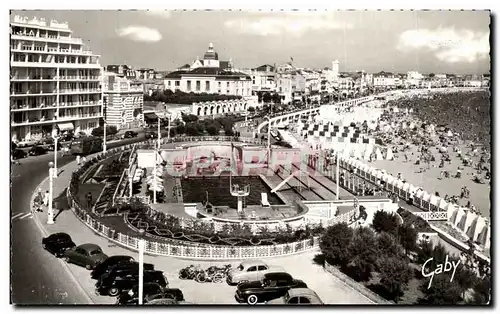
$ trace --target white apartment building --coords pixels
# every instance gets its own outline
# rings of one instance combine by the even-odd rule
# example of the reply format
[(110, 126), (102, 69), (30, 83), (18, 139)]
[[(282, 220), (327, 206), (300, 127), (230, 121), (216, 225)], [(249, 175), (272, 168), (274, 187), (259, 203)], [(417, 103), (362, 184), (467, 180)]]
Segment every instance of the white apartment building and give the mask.
[(104, 75), (103, 91), (104, 95), (104, 114), (107, 125), (111, 125), (115, 126), (119, 129), (124, 128), (138, 127), (144, 124), (143, 106), (144, 102), (143, 85), (139, 82), (133, 82), (114, 73), (107, 72)]
[(99, 56), (84, 48), (83, 39), (73, 37), (67, 23), (60, 23), (54, 20), (48, 21), (41, 19), (15, 16), (10, 24), (10, 112), (12, 140), (17, 141), (28, 139), (35, 140), (52, 133), (69, 131), (90, 133), (92, 129), (98, 126), (103, 113), (102, 98), (102, 68), (99, 62)]

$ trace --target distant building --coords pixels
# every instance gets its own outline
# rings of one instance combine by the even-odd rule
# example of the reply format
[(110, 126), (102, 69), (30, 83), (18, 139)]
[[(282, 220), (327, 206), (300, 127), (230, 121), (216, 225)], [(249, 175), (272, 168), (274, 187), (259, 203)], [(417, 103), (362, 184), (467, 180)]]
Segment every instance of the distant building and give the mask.
[(36, 140), (56, 133), (73, 132), (84, 132), (90, 134), (93, 129), (98, 126), (103, 113), (102, 89), (101, 85), (102, 75), (102, 67), (99, 62), (99, 56), (84, 47), (84, 41), (80, 38), (73, 37), (72, 32), (67, 22), (61, 23), (54, 20), (48, 21), (42, 18), (30, 18), (19, 16), (15, 16), (10, 24), (10, 113), (11, 135), (13, 141), (30, 140)]
[(258, 92), (265, 91), (272, 92), (276, 91), (277, 87), (276, 80), (276, 67), (266, 64), (253, 69), (250, 69), (246, 71), (242, 71), (250, 76), (252, 80), (252, 92)]
[(135, 79), (136, 77), (136, 71), (131, 67), (127, 65), (108, 65), (105, 67), (105, 71), (108, 72), (117, 74), (119, 76), (124, 77), (128, 79)]
[(230, 95), (235, 95), (247, 97), (252, 95), (252, 78), (247, 74), (233, 70), (232, 61), (219, 61), (218, 53), (214, 49), (213, 45), (210, 43), (209, 47), (202, 60), (197, 59), (188, 69), (185, 64), (179, 70), (172, 72), (165, 76), (164, 84), (166, 89), (173, 91), (179, 90), (184, 92), (221, 94)]
[(374, 74), (373, 75), (373, 86), (377, 88), (394, 88), (396, 85), (396, 78), (394, 74), (393, 73), (381, 71), (381, 72)]
[(104, 94), (105, 117), (107, 125), (115, 125), (118, 129), (125, 128), (138, 127), (144, 124), (143, 108), (144, 102), (143, 88), (142, 83), (129, 80), (114, 73), (106, 72), (104, 78), (103, 90)]

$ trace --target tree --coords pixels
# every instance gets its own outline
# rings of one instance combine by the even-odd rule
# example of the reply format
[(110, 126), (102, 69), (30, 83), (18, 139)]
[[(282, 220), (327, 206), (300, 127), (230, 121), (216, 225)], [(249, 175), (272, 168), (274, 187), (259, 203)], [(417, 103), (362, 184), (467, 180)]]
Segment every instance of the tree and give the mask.
[[(93, 136), (100, 137), (104, 136), (104, 130), (103, 126), (99, 126), (99, 127), (94, 128), (91, 133)], [(117, 127), (115, 126), (107, 126), (106, 129), (106, 134), (107, 136), (114, 135), (117, 133), (118, 133)]]
[(375, 268), (377, 258), (379, 254), (375, 234), (372, 229), (365, 227), (360, 227), (354, 231), (353, 239), (350, 244), (348, 249), (349, 255), (351, 259), (348, 265), (349, 269), (352, 271), (353, 277), (358, 277), (354, 279), (367, 280), (371, 277), (371, 273)]
[(186, 131), (186, 129), (184, 125), (183, 124), (179, 124), (175, 127), (176, 133), (177, 134), (184, 134)]
[(398, 225), (397, 217), (393, 214), (391, 214), (381, 210), (380, 210), (375, 213), (372, 223), (372, 226), (376, 232), (387, 232), (393, 234), (394, 234), (397, 229)]
[(396, 303), (397, 303), (399, 296), (401, 296), (403, 291), (411, 278), (413, 277), (413, 273), (411, 269), (406, 261), (398, 257), (394, 256), (386, 256), (380, 258), (378, 263), (379, 265), (380, 284), (386, 290)]
[(253, 106), (249, 106), (251, 107), (248, 107), (247, 111), (248, 109), (248, 112), (254, 113), (252, 112), (255, 112), (255, 108)]
[(211, 124), (206, 127), (206, 130), (208, 134), (214, 136), (212, 135), (217, 135), (219, 133), (219, 129), (221, 129), (217, 126), (219, 125)]
[(432, 257), (433, 253), (433, 246), (431, 242), (430, 242), (425, 241), (420, 244), (420, 248), (418, 254), (418, 263), (420, 264), (424, 264), (428, 259)]
[(405, 254), (408, 254), (408, 252), (416, 249), (417, 245), (417, 242), (416, 244), (418, 234), (415, 228), (414, 228), (410, 225), (405, 224), (407, 225), (402, 225), (398, 227), (398, 238), (399, 236), (398, 242), (402, 245), (405, 250)]
[(438, 275), (435, 275), (432, 281), (430, 288), (429, 285), (430, 277), (423, 281), (421, 287), (421, 291), (426, 295), (423, 299), (419, 300), (419, 304), (446, 305), (456, 305), (461, 299), (461, 289), (457, 282), (454, 280), (450, 282), (451, 277), (451, 273), (442, 273)]
[(175, 137), (177, 135), (176, 128), (171, 128), (170, 131), (170, 137)]
[(481, 279), (477, 280), (473, 287), (474, 291), (473, 296), (473, 304), (489, 304), (491, 296), (491, 280), (488, 276), (483, 279)]
[(330, 226), (326, 229), (320, 240), (320, 248), (322, 252), (325, 256), (327, 262), (333, 265), (337, 265), (343, 268), (348, 264), (350, 258), (349, 251), (349, 244), (351, 243), (353, 235), (353, 230), (346, 223), (341, 223)]
[(272, 96), (272, 101), (276, 104), (281, 104), (281, 97), (278, 93), (274, 93)]
[(198, 121), (198, 116), (191, 114), (186, 114), (182, 115), (182, 118), (185, 123), (194, 122)]
[(462, 298), (465, 299), (465, 293), (468, 289), (473, 287), (475, 283), (477, 277), (476, 274), (462, 264), (461, 264), (456, 271), (455, 275), (454, 280), (456, 280), (462, 291)]
[(396, 256), (400, 256), (401, 254), (402, 248), (397, 242), (396, 238), (392, 235), (386, 232), (381, 232), (377, 237), (377, 247), (380, 253), (378, 254), (385, 256), (391, 257)]
[(269, 92), (265, 92), (262, 97), (262, 99), (264, 102), (265, 103), (271, 102), (272, 98), (271, 94)]
[(198, 136), (200, 133), (198, 129), (196, 124), (192, 123), (188, 123), (185, 128), (185, 131), (186, 135), (191, 136)]

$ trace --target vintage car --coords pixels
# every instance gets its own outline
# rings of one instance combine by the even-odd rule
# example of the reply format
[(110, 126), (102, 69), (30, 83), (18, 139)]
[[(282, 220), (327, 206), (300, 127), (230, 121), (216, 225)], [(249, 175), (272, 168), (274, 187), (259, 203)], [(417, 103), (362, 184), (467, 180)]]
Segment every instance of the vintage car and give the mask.
[(72, 263), (85, 267), (89, 270), (93, 269), (99, 264), (109, 257), (105, 254), (104, 254), (102, 250), (98, 245), (94, 244), (87, 243), (78, 246), (67, 250), (63, 253), (65, 262)]
[(49, 252), (57, 257), (62, 257), (64, 252), (69, 249), (74, 248), (76, 245), (68, 234), (64, 233), (56, 233), (42, 239), (42, 247)]
[(109, 271), (113, 267), (120, 264), (127, 263), (127, 264), (135, 261), (133, 257), (125, 255), (115, 255), (109, 257), (101, 263), (94, 268), (91, 273), (91, 278), (94, 279), (98, 279), (105, 273)]
[(274, 273), (269, 273), (265, 274), (262, 280), (249, 282), (245, 283), (241, 283), (238, 285), (235, 297), (238, 302), (242, 303), (246, 302), (248, 304), (253, 305), (259, 302), (269, 301), (286, 295), (289, 290), (293, 288), (307, 288), (307, 284), (301, 280), (295, 279), (289, 274), (284, 272), (276, 272)]
[(266, 304), (276, 305), (291, 304), (297, 304), (320, 305), (324, 304), (315, 291), (308, 288), (293, 288), (287, 291), (285, 296), (266, 302)]
[(284, 271), (283, 267), (270, 265), (260, 260), (247, 260), (242, 262), (239, 266), (231, 270), (226, 277), (226, 281), (229, 285), (233, 285), (238, 284), (244, 282), (256, 281), (260, 281), (263, 277), (263, 275), (271, 271), (275, 272)]
[[(111, 273), (103, 275), (98, 281), (95, 286), (96, 290), (96, 294), (101, 295), (117, 296), (123, 291), (130, 291), (135, 286), (139, 284), (139, 274), (138, 270), (127, 269), (121, 272)], [(168, 287), (168, 281), (162, 271), (152, 270), (154, 271), (144, 271), (143, 278), (144, 283), (156, 283), (164, 288)]]
[[(183, 300), (182, 292), (178, 289), (172, 289), (166, 288), (157, 283), (152, 282), (148, 282), (143, 284), (143, 303), (146, 303), (146, 298), (153, 296), (161, 295), (165, 292), (175, 291), (171, 293), (174, 294), (179, 290), (181, 296), (179, 300)], [(118, 297), (116, 304), (125, 305), (138, 305), (138, 291), (139, 285), (134, 285), (131, 289), (127, 291), (123, 291)]]

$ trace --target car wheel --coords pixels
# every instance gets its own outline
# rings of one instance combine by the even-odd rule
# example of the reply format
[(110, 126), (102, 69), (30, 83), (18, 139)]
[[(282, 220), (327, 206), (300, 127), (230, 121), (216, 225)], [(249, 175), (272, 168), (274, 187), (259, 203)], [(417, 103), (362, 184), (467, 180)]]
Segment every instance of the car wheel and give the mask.
[(116, 296), (120, 293), (120, 289), (116, 288), (117, 287), (113, 287), (108, 290), (108, 294), (111, 296)]
[(247, 303), (250, 305), (255, 305), (258, 301), (258, 297), (255, 295), (251, 295), (247, 297)]
[(93, 269), (92, 265), (88, 264), (84, 267), (88, 270), (92, 270)]

